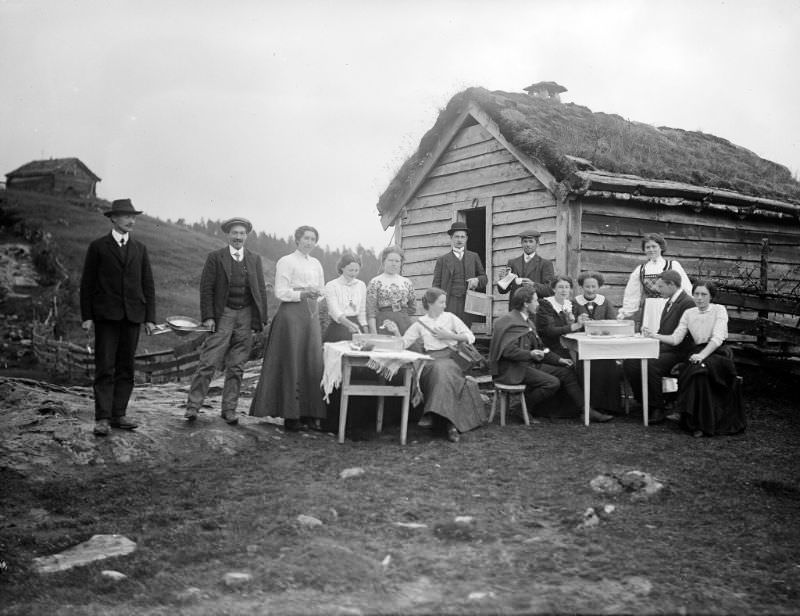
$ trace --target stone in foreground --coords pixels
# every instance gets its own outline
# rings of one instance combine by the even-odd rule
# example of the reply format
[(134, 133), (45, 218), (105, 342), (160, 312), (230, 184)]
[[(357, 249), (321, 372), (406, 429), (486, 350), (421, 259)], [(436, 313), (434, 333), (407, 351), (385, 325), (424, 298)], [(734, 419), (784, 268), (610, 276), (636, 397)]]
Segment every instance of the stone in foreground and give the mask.
[(112, 557), (126, 555), (136, 550), (136, 543), (121, 535), (94, 535), (87, 541), (54, 555), (35, 558), (33, 562), (34, 569), (39, 573), (49, 573), (62, 571)]

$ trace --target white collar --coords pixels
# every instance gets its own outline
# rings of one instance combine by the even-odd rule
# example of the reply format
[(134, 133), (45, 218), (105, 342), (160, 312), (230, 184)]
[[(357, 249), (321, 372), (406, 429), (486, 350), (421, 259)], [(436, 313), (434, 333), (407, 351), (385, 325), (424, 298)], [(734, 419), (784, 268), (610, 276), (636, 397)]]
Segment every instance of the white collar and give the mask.
[(679, 295), (682, 293), (682, 288), (678, 288), (678, 290), (670, 297), (668, 301), (672, 302), (674, 304)]
[(531, 260), (536, 256), (536, 252), (534, 252), (529, 255), (523, 252), (523, 258), (525, 263), (527, 263)]
[(458, 255), (462, 255), (465, 253), (465, 249), (463, 246), (462, 248), (452, 247), (452, 250), (454, 254)]
[(563, 305), (558, 304), (554, 296), (550, 296), (543, 299), (549, 302), (556, 312), (560, 312), (564, 311), (571, 312), (572, 307), (569, 299), (565, 300)]
[[(583, 294), (574, 297), (576, 303), (584, 307), (590, 301), (585, 298)], [(605, 301), (605, 297), (600, 294), (596, 294), (595, 298), (591, 301), (595, 303), (598, 306), (603, 305)]]
[(241, 254), (242, 260), (244, 257), (244, 247), (243, 247), (239, 250), (234, 249), (233, 247), (229, 245), (229, 251), (232, 257), (235, 259), (237, 254)]
[(118, 245), (123, 239), (127, 244), (129, 240), (129, 233), (120, 234), (115, 228), (111, 230), (112, 236)]

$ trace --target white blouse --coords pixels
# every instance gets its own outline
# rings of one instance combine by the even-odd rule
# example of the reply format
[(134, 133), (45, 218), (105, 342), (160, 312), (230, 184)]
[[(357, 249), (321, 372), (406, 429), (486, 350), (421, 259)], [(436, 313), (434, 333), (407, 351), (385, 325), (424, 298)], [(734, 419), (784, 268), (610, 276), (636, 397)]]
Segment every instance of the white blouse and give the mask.
[[(667, 260), (662, 257), (655, 261), (648, 260), (645, 264), (637, 266), (630, 275), (624, 291), (622, 306), (620, 310), (625, 316), (630, 316), (639, 310), (642, 296), (642, 286), (640, 278), (640, 271), (643, 266), (645, 275), (660, 274), (666, 266)], [(692, 293), (691, 283), (685, 271), (677, 260), (671, 260), (671, 268), (679, 274), (681, 278), (681, 287), (690, 297)]]
[(329, 317), (339, 324), (349, 317), (357, 317), (359, 324), (363, 326), (367, 326), (366, 311), (366, 286), (364, 282), (358, 279), (354, 279), (348, 282), (343, 275), (325, 284), (325, 295)]
[(315, 290), (322, 292), (325, 286), (323, 269), (321, 264), (316, 258), (308, 256), (297, 250), (295, 252), (279, 259), (276, 265), (275, 288), (275, 295), (281, 302), (299, 302), (301, 290)]
[(724, 305), (710, 304), (707, 310), (702, 312), (696, 307), (690, 308), (684, 312), (677, 327), (671, 336), (667, 336), (665, 340), (674, 345), (680, 344), (685, 337), (686, 333), (690, 333), (695, 343), (699, 345), (706, 345), (710, 340), (716, 342), (719, 347), (728, 338), (728, 314)]
[[(451, 340), (444, 341), (434, 336), (432, 332), (418, 322), (414, 322), (406, 331), (403, 337), (404, 345), (406, 349), (420, 338), (422, 338), (425, 351), (432, 351), (445, 349), (451, 347), (455, 341)], [(439, 327), (456, 334), (467, 334), (469, 343), (474, 343), (475, 337), (473, 333), (460, 318), (449, 312), (444, 312), (434, 320), (426, 314), (418, 318), (431, 328)]]

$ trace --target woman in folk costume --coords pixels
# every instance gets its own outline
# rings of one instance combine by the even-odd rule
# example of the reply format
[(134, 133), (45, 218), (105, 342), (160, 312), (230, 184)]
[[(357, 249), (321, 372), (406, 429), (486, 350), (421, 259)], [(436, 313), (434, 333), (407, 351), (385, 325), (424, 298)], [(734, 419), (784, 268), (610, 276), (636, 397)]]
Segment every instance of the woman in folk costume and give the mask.
[[(439, 427), (451, 442), (459, 442), (461, 433), (474, 429), (487, 421), (486, 411), (475, 380), (464, 378), (461, 368), (451, 357), (453, 345), (461, 341), (473, 343), (476, 337), (467, 326), (456, 315), (445, 311), (447, 299), (444, 290), (433, 287), (425, 292), (422, 302), (427, 312), (411, 325), (402, 336), (405, 348), (409, 347), (421, 339), (426, 354), (435, 358), (433, 362), (425, 362), (420, 379), (420, 385), (425, 401), (424, 414), (418, 425)], [(395, 335), (399, 335), (399, 329), (393, 321), (387, 321), (383, 325)]]
[(681, 425), (696, 437), (735, 434), (746, 429), (746, 420), (732, 352), (724, 343), (728, 335), (728, 316), (726, 308), (722, 305), (711, 303), (717, 292), (716, 286), (710, 282), (698, 282), (694, 285), (693, 296), (697, 307), (685, 310), (677, 327), (671, 335), (656, 334), (645, 328), (642, 333), (670, 345), (679, 345), (688, 333), (692, 338), (694, 345), (680, 371), (678, 377), (678, 395), (677, 404), (681, 414)]
[(685, 271), (677, 260), (666, 260), (662, 255), (666, 253), (667, 245), (666, 241), (660, 234), (650, 233), (643, 236), (641, 244), (643, 251), (647, 257), (647, 261), (637, 266), (630, 275), (624, 291), (622, 306), (617, 315), (618, 319), (634, 319), (636, 332), (641, 328), (642, 319), (645, 300), (649, 298), (660, 298), (656, 283), (659, 276), (662, 272), (671, 269), (679, 273), (681, 280), (681, 287), (687, 294), (691, 294), (691, 284)]
[(295, 431), (309, 426), (316, 428), (326, 413), (320, 389), (323, 367), (321, 331), (319, 319), (318, 300), (324, 289), (324, 276), (321, 262), (309, 255), (318, 242), (318, 232), (314, 227), (302, 226), (295, 231), (296, 252), (279, 259), (276, 265), (275, 294), (281, 303), (271, 325), (260, 377), (250, 408), (250, 415), (284, 417), (286, 430)]
[(416, 312), (416, 297), (413, 284), (409, 279), (399, 275), (404, 261), (404, 252), (400, 247), (392, 245), (385, 248), (381, 253), (382, 273), (372, 279), (367, 287), (366, 308), (367, 319), (370, 333), (384, 333), (388, 331), (381, 326), (387, 319), (397, 324), (402, 335), (412, 322), (411, 318)]
[[(620, 384), (621, 370), (616, 360), (593, 360), (591, 364), (590, 386), (591, 394), (591, 406), (596, 409), (614, 414), (620, 412)], [(608, 301), (606, 297), (598, 292), (605, 282), (602, 274), (595, 272), (584, 272), (576, 279), (583, 293), (575, 296), (572, 306), (576, 319), (580, 319), (583, 313), (590, 320), (613, 320), (616, 316), (615, 307)], [(582, 380), (583, 362), (578, 362), (578, 369), (579, 375)]]

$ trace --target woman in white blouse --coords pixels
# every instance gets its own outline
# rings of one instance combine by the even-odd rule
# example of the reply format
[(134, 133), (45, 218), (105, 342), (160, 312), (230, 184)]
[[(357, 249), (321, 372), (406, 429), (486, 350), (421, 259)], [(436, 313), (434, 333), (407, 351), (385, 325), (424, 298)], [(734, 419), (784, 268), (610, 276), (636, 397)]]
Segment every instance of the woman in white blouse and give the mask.
[(344, 252), (338, 262), (337, 267), (340, 276), (326, 284), (324, 291), (330, 322), (323, 338), (323, 342), (334, 342), (353, 339), (351, 335), (367, 331), (366, 305), (366, 284), (357, 278), (361, 265), (360, 257), (352, 253)]
[[(485, 423), (487, 419), (486, 411), (475, 380), (465, 378), (459, 366), (451, 357), (453, 347), (460, 341), (474, 343), (475, 337), (471, 330), (455, 315), (445, 311), (447, 294), (441, 289), (433, 287), (426, 291), (422, 299), (423, 306), (427, 312), (408, 327), (402, 337), (406, 349), (421, 339), (426, 354), (434, 357), (434, 361), (425, 363), (420, 379), (420, 384), (425, 400), (423, 416), (418, 425), (425, 427), (439, 427), (451, 442), (459, 442), (459, 434), (468, 431)], [(400, 332), (397, 324), (388, 318), (381, 324), (385, 329), (399, 336)]]
[(711, 302), (716, 294), (716, 287), (712, 282), (699, 281), (694, 285), (693, 294), (696, 306), (685, 311), (672, 335), (657, 334), (644, 327), (642, 333), (670, 345), (679, 345), (688, 333), (696, 344), (684, 365), (679, 364), (678, 389), (678, 406), (681, 412), (681, 424), (696, 437), (738, 433), (745, 429), (746, 421), (732, 352), (724, 343), (728, 336), (728, 315), (725, 307)]
[(312, 226), (301, 226), (295, 232), (296, 252), (279, 259), (276, 265), (275, 294), (280, 303), (278, 310), (271, 324), (259, 381), (250, 408), (250, 415), (283, 417), (285, 430), (294, 431), (307, 427), (317, 428), (326, 413), (320, 390), (323, 368), (322, 346), (318, 302), (324, 287), (323, 265), (315, 258), (310, 256), (319, 239), (318, 231)]
[(624, 291), (622, 306), (617, 313), (617, 319), (633, 319), (638, 332), (641, 325), (643, 309), (645, 300), (649, 298), (660, 298), (656, 283), (659, 275), (665, 270), (672, 269), (679, 273), (681, 280), (681, 287), (687, 294), (691, 294), (691, 284), (685, 271), (678, 261), (665, 259), (662, 255), (666, 252), (667, 246), (666, 240), (658, 233), (650, 233), (643, 236), (641, 244), (642, 250), (647, 257), (647, 261), (637, 266), (630, 275)]

